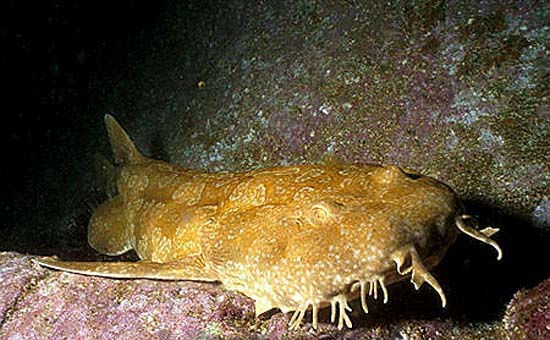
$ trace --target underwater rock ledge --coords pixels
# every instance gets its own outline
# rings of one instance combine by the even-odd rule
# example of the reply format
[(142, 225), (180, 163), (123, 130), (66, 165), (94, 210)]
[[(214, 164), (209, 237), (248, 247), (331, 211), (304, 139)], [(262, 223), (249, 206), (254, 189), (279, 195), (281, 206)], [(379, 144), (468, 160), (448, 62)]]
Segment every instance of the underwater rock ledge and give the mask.
[[(316, 339), (321, 338), (342, 339), (346, 338), (389, 339), (406, 336), (412, 339), (444, 339), (452, 336), (466, 339), (484, 336), (490, 338), (519, 338), (532, 339), (548, 336), (547, 322), (550, 317), (550, 278), (544, 281), (534, 288), (518, 292), (509, 304), (504, 319), (496, 322), (481, 322), (473, 324), (435, 318), (431, 320), (414, 320), (386, 315), (387, 320), (376, 322), (370, 325), (339, 331), (329, 321), (326, 314), (321, 321), (321, 331), (315, 333), (307, 322), (298, 331), (287, 331), (288, 315), (277, 312), (255, 319), (253, 301), (241, 294), (224, 290), (220, 285), (185, 281), (119, 280), (77, 275), (44, 269), (33, 262), (33, 256), (4, 251), (0, 256), (0, 339), (103, 338), (134, 339), (206, 339), (217, 338), (276, 339), (287, 338)], [(367, 317), (376, 316), (377, 311), (373, 310)]]

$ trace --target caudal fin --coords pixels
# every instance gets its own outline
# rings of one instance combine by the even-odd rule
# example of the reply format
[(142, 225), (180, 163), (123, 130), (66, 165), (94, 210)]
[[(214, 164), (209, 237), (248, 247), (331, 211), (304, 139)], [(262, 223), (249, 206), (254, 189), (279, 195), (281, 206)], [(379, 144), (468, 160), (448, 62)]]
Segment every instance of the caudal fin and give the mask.
[(115, 162), (117, 164), (125, 164), (138, 163), (144, 160), (145, 158), (138, 150), (128, 135), (112, 115), (106, 114), (104, 118), (113, 153)]

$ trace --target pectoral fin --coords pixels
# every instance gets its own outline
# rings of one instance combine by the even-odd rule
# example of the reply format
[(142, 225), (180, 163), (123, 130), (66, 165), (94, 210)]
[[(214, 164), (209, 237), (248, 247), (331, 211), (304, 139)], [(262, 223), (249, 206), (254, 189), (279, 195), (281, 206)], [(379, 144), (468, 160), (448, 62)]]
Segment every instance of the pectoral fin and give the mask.
[(146, 261), (136, 262), (70, 262), (62, 261), (54, 257), (43, 257), (36, 259), (37, 263), (45, 267), (52, 269), (65, 271), (78, 274), (103, 277), (125, 279), (134, 279), (139, 278), (167, 280), (217, 281), (210, 273), (211, 272), (199, 256), (191, 256), (183, 259), (167, 263), (145, 262)]

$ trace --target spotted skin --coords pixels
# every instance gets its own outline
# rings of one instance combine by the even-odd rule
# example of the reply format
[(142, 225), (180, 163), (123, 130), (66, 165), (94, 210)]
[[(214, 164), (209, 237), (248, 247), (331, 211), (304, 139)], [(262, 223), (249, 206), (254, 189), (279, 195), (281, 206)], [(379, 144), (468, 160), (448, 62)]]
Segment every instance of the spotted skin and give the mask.
[(359, 297), (363, 311), (368, 312), (367, 297), (382, 294), (385, 303), (388, 299), (387, 285), (408, 277), (417, 289), (426, 281), (439, 295), (444, 307), (446, 303), (444, 291), (428, 270), (439, 263), (449, 247), (462, 232), (494, 247), (500, 260), (502, 252), (497, 243), (489, 238), (498, 229), (488, 228), (478, 231), (467, 225), (470, 217), (463, 215), (460, 202), (449, 187), (433, 178), (405, 171), (393, 165), (382, 166), (350, 164), (302, 165), (271, 168), (238, 173), (207, 173), (189, 170), (141, 155), (128, 136), (112, 116), (106, 115), (105, 120), (116, 163), (121, 167), (117, 185), (118, 194), (98, 207), (91, 218), (88, 233), (89, 244), (100, 253), (116, 256), (133, 249), (141, 260), (137, 262), (63, 262), (54, 257), (40, 258), (38, 262), (47, 267), (82, 274), (118, 278), (139, 278), (210, 281), (219, 281), (228, 289), (241, 292), (255, 300), (257, 316), (276, 307), (284, 312), (295, 311), (289, 323), (290, 329), (299, 327), (307, 311), (311, 310), (313, 327), (318, 329), (318, 310), (331, 305), (331, 320), (338, 323), (338, 328), (351, 327), (349, 300)]

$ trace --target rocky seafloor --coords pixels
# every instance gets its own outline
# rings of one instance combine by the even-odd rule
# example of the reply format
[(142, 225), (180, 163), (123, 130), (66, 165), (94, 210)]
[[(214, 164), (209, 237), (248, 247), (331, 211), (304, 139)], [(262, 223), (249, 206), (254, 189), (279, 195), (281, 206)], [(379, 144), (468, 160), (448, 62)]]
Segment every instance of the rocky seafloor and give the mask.
[[(256, 319), (253, 301), (241, 294), (224, 290), (220, 285), (208, 283), (148, 280), (121, 280), (100, 278), (47, 270), (33, 262), (33, 257), (12, 253), (0, 253), (0, 339), (243, 339), (454, 339), (547, 339), (550, 335), (550, 280), (545, 280), (534, 288), (517, 293), (509, 303), (502, 319), (480, 324), (436, 317), (424, 318), (426, 314), (403, 313), (384, 310), (374, 310), (367, 316), (352, 312), (352, 320), (361, 325), (352, 330), (339, 330), (329, 322), (328, 313), (322, 310), (319, 331), (311, 328), (311, 320), (306, 321), (299, 330), (288, 331), (289, 314), (275, 313)], [(416, 309), (415, 294), (410, 286), (410, 296), (403, 296), (405, 301), (395, 302), (393, 309)]]
[[(35, 205), (36, 217), (27, 221), (31, 227), (13, 225), (11, 239), (1, 248), (27, 254), (3, 253), (0, 257), (0, 338), (16, 339), (41, 338), (258, 338), (495, 339), (550, 339), (549, 266), (546, 262), (550, 237), (550, 144), (549, 77), (550, 7), (543, 1), (298, 1), (283, 2), (213, 1), (174, 2), (167, 9), (160, 27), (137, 44), (127, 72), (98, 82), (96, 108), (73, 119), (89, 139), (88, 148), (70, 151), (65, 166), (80, 175), (59, 178), (52, 169), (41, 184), (42, 192), (55, 193), (55, 200), (45, 194)], [(109, 280), (48, 271), (32, 263), (32, 255), (57, 254), (69, 258), (94, 257), (85, 246), (85, 228), (89, 212), (76, 197), (88, 197), (99, 185), (92, 172), (98, 153), (110, 157), (101, 119), (105, 111), (115, 115), (145, 154), (190, 168), (211, 171), (242, 171), (266, 166), (320, 162), (328, 156), (348, 162), (393, 163), (433, 176), (451, 185), (463, 200), (468, 211), (483, 223), (501, 228), (495, 238), (504, 249), (504, 260), (496, 262), (491, 250), (460, 238), (434, 272), (449, 297), (449, 306), (443, 310), (426, 288), (417, 292), (406, 283), (396, 285), (388, 305), (377, 304), (369, 315), (353, 314), (355, 329), (338, 331), (329, 323), (325, 312), (320, 333), (307, 326), (290, 334), (286, 329), (287, 315), (276, 313), (256, 320), (252, 300), (214, 285), (201, 283)]]

